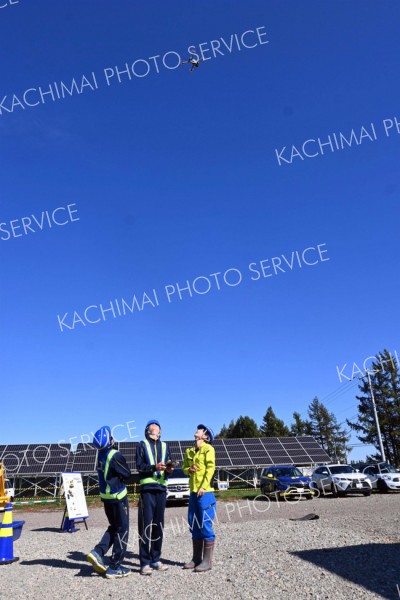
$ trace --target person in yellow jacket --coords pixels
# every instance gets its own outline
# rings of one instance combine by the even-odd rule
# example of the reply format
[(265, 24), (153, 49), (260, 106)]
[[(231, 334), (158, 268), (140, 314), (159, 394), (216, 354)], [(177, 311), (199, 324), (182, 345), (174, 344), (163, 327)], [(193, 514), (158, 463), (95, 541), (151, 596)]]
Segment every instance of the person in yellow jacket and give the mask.
[(199, 424), (195, 433), (195, 446), (187, 449), (182, 467), (185, 474), (190, 476), (190, 495), (188, 515), (189, 527), (192, 535), (193, 549), (193, 557), (191, 561), (184, 565), (183, 569), (192, 569), (197, 572), (202, 572), (210, 570), (212, 566), (212, 559), (215, 541), (215, 534), (213, 528), (213, 521), (216, 510), (216, 503), (212, 481), (215, 470), (215, 451), (211, 444), (214, 439), (214, 434), (211, 428), (203, 424)]

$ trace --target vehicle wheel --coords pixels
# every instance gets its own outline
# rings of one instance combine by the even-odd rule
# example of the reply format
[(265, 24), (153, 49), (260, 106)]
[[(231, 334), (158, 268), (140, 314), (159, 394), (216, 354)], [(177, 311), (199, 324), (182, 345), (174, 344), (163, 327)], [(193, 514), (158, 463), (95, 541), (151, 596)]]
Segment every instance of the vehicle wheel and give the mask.
[(388, 493), (389, 490), (388, 489), (387, 485), (383, 480), (379, 479), (377, 483), (377, 488), (380, 493)]
[(363, 492), (363, 496), (367, 497), (371, 495), (371, 491), (366, 491), (368, 492)]
[(274, 487), (272, 494), (275, 498), (275, 500), (279, 502), (280, 501), (284, 499), (284, 498), (281, 497), (278, 489), (275, 484)]
[(333, 484), (331, 484), (331, 492), (333, 496), (333, 497), (338, 498), (339, 496), (336, 486)]
[(267, 495), (265, 491), (265, 487), (262, 487), (261, 489), (260, 487), (261, 495), (266, 496), (267, 496)]

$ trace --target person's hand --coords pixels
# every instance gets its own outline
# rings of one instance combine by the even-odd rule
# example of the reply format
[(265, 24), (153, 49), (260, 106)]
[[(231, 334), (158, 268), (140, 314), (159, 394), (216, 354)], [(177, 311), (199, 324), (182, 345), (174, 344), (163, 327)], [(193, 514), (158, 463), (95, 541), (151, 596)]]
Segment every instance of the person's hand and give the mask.
[(205, 491), (205, 489), (204, 488), (200, 488), (198, 491), (197, 496), (200, 497), (204, 495)]
[(166, 470), (166, 464), (164, 462), (160, 462), (156, 464), (156, 471), (162, 471)]
[(193, 463), (189, 469), (188, 468), (189, 473), (195, 473), (197, 470), (197, 466), (194, 464)]

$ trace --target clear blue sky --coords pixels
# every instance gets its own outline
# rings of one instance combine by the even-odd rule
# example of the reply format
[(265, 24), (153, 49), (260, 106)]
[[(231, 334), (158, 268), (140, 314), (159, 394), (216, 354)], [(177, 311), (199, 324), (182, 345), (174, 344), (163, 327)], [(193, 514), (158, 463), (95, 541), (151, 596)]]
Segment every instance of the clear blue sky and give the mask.
[[(359, 362), (385, 348), (400, 351), (397, 314), (400, 138), (394, 126), (386, 137), (382, 120), (400, 118), (400, 87), (398, 75), (400, 5), (396, 2), (366, 0), (207, 2), (203, 3), (84, 0), (23, 0), (0, 10), (2, 49), (0, 99), (10, 109), (13, 93), (21, 100), (24, 91), (55, 82), (71, 86), (71, 80), (95, 72), (98, 88), (52, 102), (50, 98), (36, 106), (3, 111), (0, 117), (1, 171), (1, 221), (9, 231), (11, 222), (34, 214), (40, 223), (42, 212), (74, 203), (79, 220), (32, 233), (0, 240), (1, 308), (1, 443), (52, 442), (85, 434), (108, 422), (112, 425), (135, 421), (138, 436), (149, 417), (160, 419), (165, 439), (189, 439), (200, 420), (216, 429), (245, 413), (260, 422), (269, 404), (289, 424), (294, 409), (304, 414), (316, 394), (341, 420), (356, 415), (355, 388), (339, 382), (335, 366)], [(269, 43), (211, 58), (190, 74), (188, 68), (151, 70), (147, 77), (106, 81), (103, 70), (174, 50), (187, 59), (187, 47), (259, 27), (263, 27)], [(56, 315), (83, 313), (86, 307), (119, 298), (128, 301), (155, 288), (160, 306), (146, 305), (142, 311), (61, 332)], [(274, 151), (340, 131), (347, 137), (374, 122), (378, 139), (280, 166)], [(328, 260), (252, 282), (248, 264), (325, 243)], [(237, 287), (214, 287), (206, 294), (167, 299), (164, 287), (235, 267), (244, 277)], [(35, 91), (26, 97), (34, 104), (39, 94)], [(365, 456), (365, 451), (355, 450), (351, 457)]]

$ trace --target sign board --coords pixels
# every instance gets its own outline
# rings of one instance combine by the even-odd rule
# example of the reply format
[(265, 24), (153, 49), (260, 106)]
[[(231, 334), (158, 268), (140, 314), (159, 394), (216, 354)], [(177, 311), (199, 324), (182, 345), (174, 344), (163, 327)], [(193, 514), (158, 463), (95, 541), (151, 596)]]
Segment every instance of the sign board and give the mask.
[(229, 485), (228, 482), (218, 481), (218, 490), (222, 491), (223, 490), (227, 490), (229, 489)]
[(80, 519), (88, 517), (88, 511), (84, 491), (81, 473), (62, 473), (63, 485), (69, 519)]

